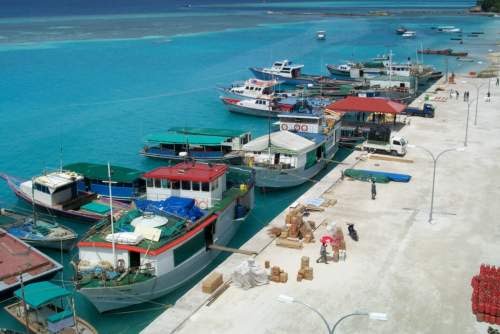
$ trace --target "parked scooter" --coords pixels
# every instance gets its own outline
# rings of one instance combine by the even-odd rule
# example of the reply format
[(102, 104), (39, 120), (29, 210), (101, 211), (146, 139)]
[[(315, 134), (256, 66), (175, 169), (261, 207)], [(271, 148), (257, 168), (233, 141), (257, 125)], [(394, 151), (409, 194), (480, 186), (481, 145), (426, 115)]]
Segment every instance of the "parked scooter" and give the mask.
[(354, 224), (352, 224), (348, 223), (348, 231), (349, 235), (353, 240), (357, 242), (359, 239), (358, 234), (355, 228), (354, 229)]

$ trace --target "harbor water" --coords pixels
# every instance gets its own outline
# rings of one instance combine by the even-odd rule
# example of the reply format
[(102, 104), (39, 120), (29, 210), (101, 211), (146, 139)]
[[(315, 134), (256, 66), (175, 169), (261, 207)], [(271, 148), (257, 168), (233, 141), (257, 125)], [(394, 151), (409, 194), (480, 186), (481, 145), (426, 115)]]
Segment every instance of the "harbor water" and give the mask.
[[(486, 65), (485, 52), (494, 48), (500, 25), (494, 18), (450, 14), (437, 16), (431, 14), (384, 16), (325, 17), (318, 15), (271, 15), (267, 10), (303, 10), (308, 8), (305, 3), (280, 4), (269, 8), (250, 3), (240, 8), (228, 5), (210, 7), (203, 3), (194, 3), (191, 11), (178, 10), (166, 15), (146, 14), (127, 16), (122, 9), (119, 26), (131, 29), (113, 29), (113, 19), (106, 19), (107, 12), (82, 19), (66, 19), (62, 16), (45, 20), (38, 17), (0, 19), (0, 172), (28, 178), (46, 169), (56, 169), (62, 164), (83, 161), (107, 163), (146, 170), (159, 166), (162, 162), (141, 157), (138, 152), (144, 144), (143, 139), (147, 134), (164, 130), (172, 126), (221, 127), (251, 131), (254, 137), (265, 134), (268, 120), (232, 114), (223, 109), (216, 87), (250, 77), (249, 67), (270, 65), (274, 60), (286, 59), (305, 64), (304, 73), (327, 74), (325, 64), (369, 59), (392, 50), (396, 61), (414, 60), (418, 48), (449, 48), (468, 51), (476, 63), (462, 63), (451, 57), (446, 65), (442, 56), (424, 56), (424, 63), (433, 65), (441, 71), (463, 72), (480, 62)], [(85, 300), (77, 295), (77, 310), (79, 315), (93, 324), (102, 333), (137, 333), (191, 287), (192, 283), (171, 294), (155, 301), (101, 315)], [(299, 187), (265, 193), (257, 192), (255, 208), (230, 246), (237, 247), (247, 240), (309, 187), (314, 180)], [(478, 37), (464, 37), (464, 44), (460, 45), (447, 34), (440, 33), (430, 28), (438, 25), (454, 25), (466, 32), (486, 32)], [(72, 289), (72, 272), (69, 263), (74, 253), (64, 254), (54, 251), (46, 252), (66, 266), (63, 274), (53, 279)], [(29, 207), (17, 200), (4, 183), (0, 183), (0, 207)], [(23, 329), (3, 311), (4, 302), (0, 311), (0, 327)], [(394, 30), (401, 25), (418, 32), (415, 39), (403, 40)], [(442, 8), (463, 8), (471, 5), (471, 1), (443, 1)], [(82, 235), (91, 225), (60, 219)], [(355, 8), (354, 1), (340, 1), (353, 11), (369, 8), (365, 1)], [(316, 41), (316, 30), (327, 30), (326, 41)], [(349, 154), (349, 150), (340, 150), (335, 159), (340, 161)], [(399, 1), (382, 1), (389, 8), (397, 8)], [(316, 5), (315, 11), (321, 11), (324, 5)], [(146, 13), (147, 9), (141, 7), (137, 12)], [(232, 15), (244, 18), (238, 22)], [(420, 2), (414, 1), (415, 9)]]

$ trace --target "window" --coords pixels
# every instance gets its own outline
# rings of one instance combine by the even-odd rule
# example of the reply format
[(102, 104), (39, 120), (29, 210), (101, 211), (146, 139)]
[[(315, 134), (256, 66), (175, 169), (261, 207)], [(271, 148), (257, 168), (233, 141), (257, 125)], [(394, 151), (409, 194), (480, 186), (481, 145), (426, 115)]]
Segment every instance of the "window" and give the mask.
[(202, 191), (208, 192), (209, 190), (209, 183), (207, 182), (202, 182)]
[(185, 190), (191, 190), (191, 182), (189, 181), (182, 181), (181, 184), (182, 189)]
[(147, 178), (146, 181), (146, 186), (149, 187), (153, 187), (153, 179), (149, 178)]
[(43, 192), (49, 194), (50, 192), (48, 187), (37, 183), (35, 183), (35, 189), (41, 192)]
[(169, 188), (170, 186), (170, 182), (168, 180), (164, 179), (162, 179), (161, 182), (161, 188)]
[(159, 179), (154, 179), (154, 187), (157, 188), (161, 188), (161, 180)]
[(178, 181), (172, 181), (171, 184), (171, 188), (174, 189), (180, 189), (180, 182)]
[(401, 146), (399, 145), (401, 145), (399, 141), (394, 140), (393, 143), (395, 145)]
[(199, 191), (200, 189), (200, 182), (192, 182), (192, 190), (195, 191)]

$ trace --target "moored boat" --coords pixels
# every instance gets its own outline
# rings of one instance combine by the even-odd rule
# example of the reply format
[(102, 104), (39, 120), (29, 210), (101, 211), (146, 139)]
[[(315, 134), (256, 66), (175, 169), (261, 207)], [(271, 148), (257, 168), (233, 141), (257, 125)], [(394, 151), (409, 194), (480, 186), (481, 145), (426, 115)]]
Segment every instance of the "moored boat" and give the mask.
[(147, 194), (147, 200), (137, 202), (138, 207), (146, 210), (134, 210), (122, 215), (114, 224), (114, 231), (109, 223), (102, 223), (78, 243), (79, 253), (79, 262), (75, 265), (78, 290), (95, 306), (99, 312), (103, 312), (145, 302), (160, 297), (177, 288), (207, 267), (219, 253), (212, 245), (226, 245), (234, 235), (253, 207), (253, 194), (254, 176), (251, 170), (228, 166), (224, 164), (211, 164), (189, 161), (170, 167), (160, 167), (145, 174)]
[(191, 127), (172, 127), (165, 132), (148, 135), (146, 138), (146, 145), (140, 152), (143, 156), (174, 161), (182, 161), (188, 159), (193, 159), (198, 161), (213, 162), (224, 162), (232, 164), (240, 164), (242, 155), (241, 147), (251, 139), (251, 133), (243, 131), (230, 129), (201, 128)]
[(451, 25), (449, 26), (438, 26), (437, 29), (439, 32), (450, 33), (460, 33), (461, 31), (461, 29)]
[[(34, 177), (30, 180), (26, 180), (5, 174), (0, 174), (1, 178), (5, 179), (10, 189), (20, 198), (31, 204), (35, 204), (37, 208), (41, 208), (53, 214), (89, 221), (95, 221), (100, 220), (108, 215), (110, 211), (108, 198), (98, 198), (97, 193), (78, 191), (78, 183), (84, 180), (83, 176), (77, 173), (61, 170), (53, 172), (48, 172)], [(123, 210), (129, 209), (131, 205), (114, 200), (113, 205), (115, 212)]]
[(340, 138), (340, 121), (332, 118), (327, 119), (325, 115), (312, 113), (292, 113), (279, 115), (279, 131), (258, 138), (243, 146), (246, 152), (245, 163), (256, 171), (256, 186), (264, 188), (280, 188), (296, 186), (307, 182), (324, 168), (338, 150), (338, 142)]
[[(100, 196), (109, 197), (109, 189), (108, 166), (104, 164), (100, 164), (83, 162), (79, 162), (63, 166), (64, 170), (77, 173), (85, 178), (77, 183), (78, 191), (85, 192), (94, 193)], [(135, 169), (110, 165), (112, 176), (111, 191), (113, 198), (123, 201), (131, 201), (136, 198), (140, 197), (145, 193), (144, 181), (141, 177), (143, 172)]]
[(269, 80), (249, 79), (241, 83), (237, 83), (233, 84), (230, 88), (223, 88), (224, 95), (227, 97), (233, 97), (239, 98), (243, 97), (248, 98), (272, 98), (275, 94), (274, 87), (280, 83), (279, 81), (275, 80)]
[(77, 240), (77, 236), (76, 232), (69, 228), (57, 223), (44, 220), (37, 217), (36, 213), (28, 214), (8, 209), (2, 208), (0, 211), (0, 226), (12, 235), (35, 247), (48, 248), (67, 251), (71, 249), (75, 244)]
[(21, 278), (24, 284), (50, 278), (54, 276), (58, 271), (62, 270), (62, 265), (40, 251), (4, 230), (0, 227), (0, 298), (12, 293), (12, 291), (21, 285)]
[(396, 33), (399, 35), (401, 35), (408, 31), (409, 30), (404, 27), (399, 27), (396, 29)]
[(256, 78), (263, 80), (277, 80), (285, 84), (292, 85), (309, 84), (313, 84), (325, 79), (324, 77), (316, 75), (312, 75), (302, 74), (301, 70), (305, 66), (301, 64), (295, 64), (288, 60), (283, 60), (274, 62), (272, 66), (263, 68), (259, 67), (255, 67), (249, 68)]
[(221, 97), (222, 101), (226, 107), (230, 112), (244, 114), (253, 116), (264, 117), (276, 117), (277, 114), (284, 112), (289, 112), (294, 106), (290, 104), (279, 103), (279, 99), (273, 98), (241, 99), (231, 98), (225, 97)]
[(342, 64), (337, 66), (328, 64), (326, 66), (328, 70), (333, 77), (350, 78), (351, 76), (351, 69), (356, 65), (351, 63), (346, 63), (348, 64)]
[(31, 333), (40, 334), (55, 333), (94, 334), (98, 333), (96, 329), (86, 321), (76, 316), (74, 306), (72, 292), (47, 281), (29, 284), (15, 291), (14, 294), (18, 301), (5, 307), (5, 310), (21, 324), (27, 327)]

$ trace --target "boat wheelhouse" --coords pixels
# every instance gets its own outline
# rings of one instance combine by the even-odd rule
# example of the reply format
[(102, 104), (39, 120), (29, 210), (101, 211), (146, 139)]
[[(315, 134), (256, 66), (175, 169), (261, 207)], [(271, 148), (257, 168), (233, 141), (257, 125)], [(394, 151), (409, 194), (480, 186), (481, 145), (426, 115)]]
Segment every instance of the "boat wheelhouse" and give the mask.
[(272, 98), (275, 92), (274, 87), (278, 85), (280, 82), (276, 80), (269, 80), (249, 79), (244, 82), (236, 83), (229, 88), (222, 89), (226, 96), (231, 97), (235, 97), (239, 98), (243, 97), (248, 98)]
[(280, 61), (276, 61), (271, 67), (267, 67), (262, 68), (258, 67), (249, 68), (256, 78), (263, 80), (277, 80), (285, 84), (290, 85), (313, 84), (325, 78), (321, 76), (302, 74), (302, 68), (305, 66), (301, 64), (294, 64), (288, 60), (284, 60)]
[[(108, 166), (104, 164), (89, 163), (83, 162), (69, 164), (62, 167), (63, 169), (83, 176), (83, 180), (79, 180), (77, 184), (78, 191), (86, 193), (94, 193), (100, 196), (109, 197), (109, 185)], [(110, 166), (111, 174), (111, 193), (114, 199), (125, 201), (130, 201), (143, 195), (145, 191), (144, 181), (142, 177), (143, 172), (138, 170), (119, 166)]]
[(278, 125), (280, 130), (260, 137), (250, 142), (244, 146), (245, 153), (245, 163), (256, 171), (256, 186), (266, 188), (276, 188), (297, 186), (309, 180), (325, 167), (328, 161), (332, 159), (338, 149), (338, 142), (340, 138), (340, 122), (323, 114), (307, 113), (292, 113), (278, 115), (279, 119)]
[[(61, 170), (62, 171), (49, 172), (34, 177), (30, 180), (25, 180), (4, 174), (0, 174), (0, 177), (4, 178), (11, 189), (18, 197), (47, 211), (54, 214), (92, 221), (99, 220), (109, 215), (110, 210), (110, 201), (106, 198), (99, 198), (97, 194), (92, 192), (83, 192), (78, 190), (78, 184), (84, 181), (84, 177), (78, 173)], [(113, 208), (115, 212), (129, 209), (130, 205), (117, 201), (113, 201)]]
[(55, 261), (50, 257), (4, 230), (0, 228), (0, 298), (12, 293), (12, 291), (21, 285), (21, 274), (24, 284), (44, 279), (48, 279), (54, 276), (59, 271), (63, 269), (62, 265)]
[(191, 127), (172, 127), (167, 132), (152, 134), (146, 137), (147, 144), (140, 152), (143, 156), (174, 161), (180, 161), (188, 159), (193, 159), (198, 161), (213, 162), (224, 162), (232, 164), (239, 164), (241, 161), (242, 151), (242, 146), (252, 139), (250, 132), (228, 129), (201, 128)]
[(190, 161), (170, 167), (161, 167), (144, 174), (146, 181), (147, 199), (136, 201), (137, 209), (122, 215), (114, 224), (114, 231), (109, 223), (102, 223), (78, 243), (79, 259), (76, 269), (78, 279), (77, 284), (79, 291), (93, 303), (100, 312), (126, 307), (160, 297), (175, 289), (207, 267), (220, 252), (213, 245), (227, 245), (253, 207), (253, 196), (254, 174), (252, 170), (238, 167), (229, 167), (224, 164), (212, 164)]
[(74, 306), (73, 293), (48, 281), (29, 284), (15, 291), (14, 295), (19, 300), (5, 307), (5, 310), (20, 323), (29, 328), (30, 332), (35, 334), (60, 333), (97, 334), (97, 330), (86, 321), (76, 316)]

